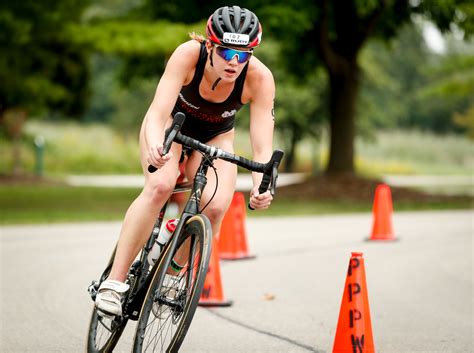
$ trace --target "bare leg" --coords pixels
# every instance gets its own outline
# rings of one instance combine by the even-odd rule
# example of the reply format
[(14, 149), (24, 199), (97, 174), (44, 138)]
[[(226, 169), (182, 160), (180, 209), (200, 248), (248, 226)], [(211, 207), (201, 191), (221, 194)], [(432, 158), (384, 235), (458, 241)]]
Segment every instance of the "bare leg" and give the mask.
[(172, 148), (173, 158), (169, 161), (158, 171), (152, 174), (147, 171), (146, 155), (147, 147), (142, 130), (140, 138), (141, 159), (145, 177), (145, 184), (144, 188), (140, 194), (131, 205), (126, 214), (122, 227), (114, 261), (110, 274), (108, 278), (124, 282), (129, 268), (134, 260), (139, 251), (145, 244), (152, 230), (153, 225), (160, 210), (171, 194), (178, 176), (178, 163), (181, 152), (181, 146), (173, 144)]

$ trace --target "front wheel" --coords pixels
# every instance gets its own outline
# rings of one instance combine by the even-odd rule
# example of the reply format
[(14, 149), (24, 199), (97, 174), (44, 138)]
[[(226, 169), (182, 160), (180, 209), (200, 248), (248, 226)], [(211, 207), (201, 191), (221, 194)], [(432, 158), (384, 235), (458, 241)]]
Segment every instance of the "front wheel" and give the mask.
[[(112, 352), (125, 328), (127, 320), (121, 317), (103, 317), (99, 316), (94, 304), (88, 332), (87, 347), (87, 353), (105, 353)], [(108, 276), (110, 272), (115, 255), (116, 248), (114, 250), (108, 264), (101, 277), (101, 281), (105, 280)], [(95, 293), (99, 287), (99, 283), (92, 284), (95, 288)], [(93, 298), (95, 301), (95, 294)]]
[(190, 218), (183, 227), (178, 239), (178, 243), (171, 257), (168, 252), (173, 251), (172, 247), (167, 247), (152, 281), (145, 299), (137, 326), (134, 342), (133, 353), (154, 352), (178, 352), (192, 320), (200, 297), (208, 267), (211, 248), (212, 233), (210, 223), (207, 217), (203, 215), (197, 215)]

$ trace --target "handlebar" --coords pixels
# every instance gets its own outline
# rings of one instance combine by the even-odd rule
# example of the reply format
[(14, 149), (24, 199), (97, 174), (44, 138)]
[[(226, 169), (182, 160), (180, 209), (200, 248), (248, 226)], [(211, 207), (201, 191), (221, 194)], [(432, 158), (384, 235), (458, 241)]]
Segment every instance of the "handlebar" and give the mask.
[[(166, 155), (169, 151), (174, 140), (176, 136), (179, 132), (185, 120), (185, 116), (183, 113), (179, 112), (177, 113), (176, 113), (174, 117), (173, 122), (170, 128), (166, 130), (165, 135), (165, 140), (163, 146), (163, 154), (161, 155)], [(154, 173), (157, 169), (154, 165), (149, 165), (147, 170), (151, 173)]]
[[(179, 112), (175, 114), (171, 127), (166, 130), (165, 135), (165, 141), (163, 145), (163, 155), (169, 152), (173, 142), (179, 143), (186, 147), (199, 151), (212, 157), (222, 159), (242, 167), (250, 171), (263, 173), (262, 181), (258, 189), (260, 194), (265, 192), (270, 188), (271, 195), (274, 195), (278, 176), (278, 168), (284, 154), (282, 150), (276, 149), (273, 153), (268, 163), (261, 163), (230, 153), (211, 145), (204, 144), (197, 140), (179, 133), (186, 117), (183, 113)], [(157, 168), (149, 164), (148, 171), (151, 173), (155, 172)], [(252, 209), (249, 204), (249, 208)]]

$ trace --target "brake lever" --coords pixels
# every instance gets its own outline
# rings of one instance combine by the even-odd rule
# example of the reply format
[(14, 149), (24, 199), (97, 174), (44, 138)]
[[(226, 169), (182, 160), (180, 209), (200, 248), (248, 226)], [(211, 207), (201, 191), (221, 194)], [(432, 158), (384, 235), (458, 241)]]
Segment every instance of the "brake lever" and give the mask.
[(272, 196), (272, 198), (275, 194), (278, 177), (278, 169), (275, 163), (272, 169), (272, 175), (270, 187), (270, 192)]
[[(278, 176), (278, 168), (283, 157), (284, 151), (278, 149), (273, 152), (268, 168), (264, 174), (262, 180), (261, 184), (259, 188), (259, 193), (261, 194), (265, 192), (270, 186), (270, 192), (273, 198), (276, 188), (276, 184)], [(255, 210), (250, 205), (249, 201), (248, 206), (249, 210)], [(268, 170), (271, 170), (270, 176), (268, 173)]]
[[(176, 136), (180, 131), (185, 119), (185, 115), (181, 112), (177, 112), (174, 117), (172, 125), (165, 131), (165, 141), (163, 145), (163, 154), (161, 155), (166, 155), (169, 151), (174, 140)], [(153, 174), (158, 168), (152, 165), (148, 165), (148, 171)]]

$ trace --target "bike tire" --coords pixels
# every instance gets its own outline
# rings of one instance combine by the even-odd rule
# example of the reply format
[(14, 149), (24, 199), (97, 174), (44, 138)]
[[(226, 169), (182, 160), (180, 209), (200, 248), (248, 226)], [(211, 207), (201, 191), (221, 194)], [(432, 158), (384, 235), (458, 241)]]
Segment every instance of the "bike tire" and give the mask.
[[(208, 268), (210, 256), (212, 239), (212, 232), (209, 220), (205, 215), (200, 214), (192, 217), (187, 221), (179, 235), (178, 242), (174, 253), (170, 256), (171, 246), (167, 247), (158, 266), (145, 298), (137, 325), (133, 348), (133, 353), (158, 352), (178, 352), (188, 330), (197, 307)], [(189, 250), (188, 265), (179, 274), (176, 279), (170, 280), (170, 273), (171, 260), (181, 248), (185, 249), (186, 243), (191, 244)], [(169, 300), (169, 297), (174, 285), (174, 298)], [(185, 288), (180, 287), (184, 282)]]

